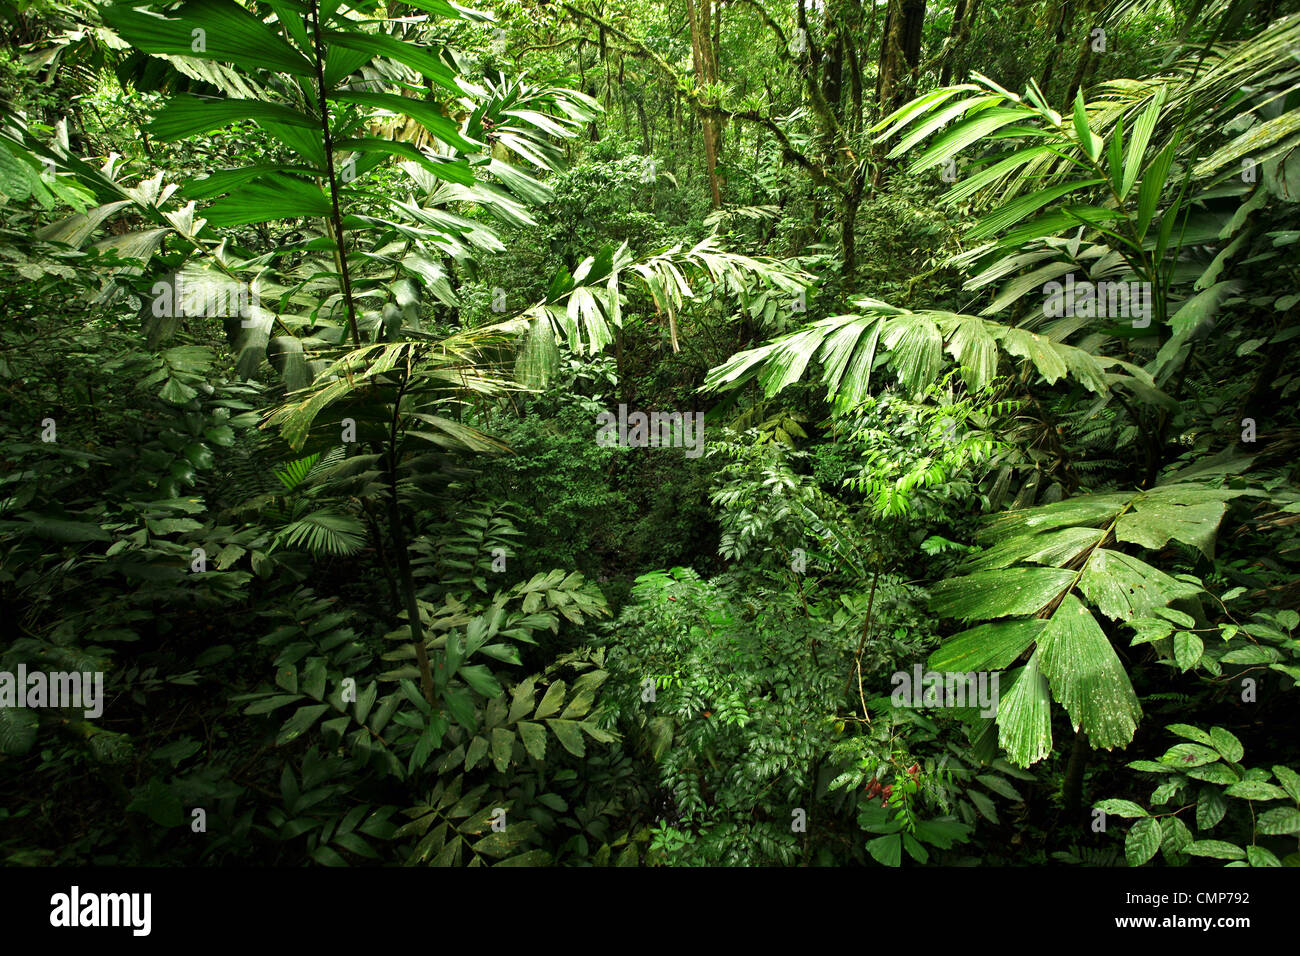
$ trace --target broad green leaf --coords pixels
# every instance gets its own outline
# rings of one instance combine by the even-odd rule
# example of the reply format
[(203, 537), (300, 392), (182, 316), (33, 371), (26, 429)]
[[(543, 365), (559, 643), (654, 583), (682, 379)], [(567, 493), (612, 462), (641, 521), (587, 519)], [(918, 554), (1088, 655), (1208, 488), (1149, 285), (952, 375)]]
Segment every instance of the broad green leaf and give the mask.
[(1038, 507), (1004, 512), (987, 523), (979, 533), (980, 539), (987, 542), (1000, 540), (1013, 533), (1028, 530), (1047, 531), (1072, 525), (1107, 523), (1130, 501), (1133, 494), (1114, 494), (1081, 496)]
[(585, 743), (580, 726), (576, 721), (554, 718), (546, 719), (547, 724), (555, 734), (564, 748), (576, 757), (582, 757), (585, 753)]
[(1127, 818), (1144, 818), (1149, 816), (1148, 812), (1139, 805), (1131, 801), (1115, 798), (1100, 801), (1094, 804), (1094, 809), (1098, 809), (1109, 815), (1114, 815)]
[(298, 178), (281, 174), (269, 174), (242, 186), (238, 191), (213, 203), (204, 213), (211, 224), (218, 226), (234, 226), (290, 218), (323, 218), (331, 215), (332, 208), (329, 200), (317, 185)]
[(531, 713), (533, 709), (536, 677), (530, 676), (516, 685), (512, 692), (512, 699), (506, 722), (512, 724)]
[(489, 741), (485, 738), (481, 736), (476, 736), (470, 741), (467, 751), (464, 763), (464, 767), (466, 771), (472, 770), (488, 752), (489, 746)]
[(1141, 709), (1125, 669), (1109, 640), (1087, 608), (1072, 594), (1066, 596), (1051, 618), (1038, 641), (1042, 672), (1049, 680), (1053, 694), (1069, 714), (1074, 727), (1086, 731), (1093, 746), (1104, 750), (1125, 746), (1131, 741), (1141, 714)]
[(1129, 866), (1140, 866), (1149, 861), (1159, 849), (1163, 838), (1163, 833), (1159, 821), (1153, 818), (1144, 818), (1136, 822), (1128, 831), (1125, 842), (1125, 857)]
[(529, 821), (508, 824), (502, 831), (493, 830), (472, 845), (473, 851), (478, 854), (493, 857), (504, 857), (528, 841), (536, 831), (536, 824)]
[(1122, 182), (1119, 192), (1121, 200), (1127, 197), (1142, 170), (1146, 151), (1157, 122), (1166, 94), (1166, 88), (1162, 85), (1157, 88), (1146, 108), (1134, 124), (1133, 132), (1125, 156)]
[(551, 716), (559, 711), (566, 693), (566, 686), (564, 682), (556, 680), (547, 689), (533, 716), (534, 719), (542, 719)]
[(1266, 811), (1258, 816), (1257, 827), (1260, 833), (1267, 835), (1282, 835), (1300, 833), (1300, 811), (1295, 808), (1285, 807)]
[(1238, 782), (1240, 778), (1232, 768), (1222, 763), (1212, 763), (1189, 768), (1184, 771), (1189, 778), (1226, 786)]
[(928, 663), (929, 668), (936, 671), (966, 673), (984, 671), (999, 671), (1008, 667), (1018, 659), (1038, 637), (1047, 622), (1036, 619), (984, 624), (962, 632), (949, 639), (931, 654)]
[(1281, 785), (1292, 799), (1300, 803), (1300, 775), (1288, 767), (1280, 765), (1276, 765), (1271, 769)]
[(380, 153), (395, 156), (418, 163), (439, 179), (461, 185), (473, 185), (476, 181), (474, 174), (465, 161), (429, 155), (409, 143), (372, 137), (343, 138), (334, 144), (336, 153), (356, 152), (361, 153)]
[(457, 671), (457, 676), (464, 680), (476, 691), (486, 697), (493, 698), (503, 693), (502, 687), (497, 679), (486, 665), (462, 665)]
[(1182, 487), (1174, 485), (1155, 489), (1136, 498), (1132, 509), (1119, 517), (1115, 530), (1116, 540), (1137, 544), (1152, 550), (1163, 549), (1171, 539), (1194, 546), (1209, 558), (1213, 558), (1214, 541), (1218, 526), (1227, 509), (1226, 501), (1238, 493), (1228, 490), (1221, 491), (1200, 487)]
[[(1157, 205), (1167, 183), (1168, 174), (1177, 146), (1177, 140), (1167, 145), (1155, 158), (1148, 167), (1139, 187), (1138, 210), (1135, 228), (1138, 239), (1144, 237), (1156, 210)], [(1177, 209), (1166, 210), (1165, 217), (1171, 219), (1176, 216)]]
[(474, 154), (482, 148), (482, 144), (474, 143), (461, 135), (456, 124), (429, 102), (395, 94), (341, 91), (332, 94), (331, 98), (335, 101), (380, 109), (408, 116), (420, 123), (431, 135), (466, 155)]
[(880, 864), (885, 866), (896, 867), (901, 864), (902, 848), (902, 842), (899, 834), (890, 834), (867, 841), (866, 847), (870, 855)]
[(1185, 852), (1190, 855), (1220, 859), (1245, 859), (1246, 853), (1239, 847), (1221, 840), (1197, 840), (1187, 846)]
[(143, 8), (133, 8), (129, 0), (102, 9), (103, 20), (126, 40), (145, 52), (228, 62), (247, 70), (273, 70), (308, 77), (316, 73), (313, 64), (274, 30), (244, 8), (228, 0), (191, 0), (168, 12), (171, 18), (164, 18)]
[(981, 816), (997, 826), (998, 820), (994, 802), (986, 795), (975, 789), (968, 789), (965, 793)]
[(1227, 299), (1243, 289), (1243, 283), (1239, 280), (1228, 280), (1215, 283), (1191, 296), (1182, 302), (1170, 320), (1174, 332), (1161, 347), (1154, 360), (1147, 366), (1154, 381), (1163, 386), (1171, 376), (1181, 368), (1187, 354), (1189, 342), (1213, 329), (1220, 308)]
[(1244, 780), (1227, 787), (1225, 793), (1229, 796), (1254, 801), (1266, 801), (1278, 799), (1286, 799), (1288, 795), (1281, 788), (1261, 781), (1249, 780)]
[(1246, 849), (1247, 858), (1252, 867), (1282, 867), (1281, 861), (1271, 851), (1264, 847), (1256, 845), (1248, 845)]
[(143, 813), (159, 826), (167, 828), (181, 826), (185, 821), (185, 814), (180, 797), (158, 777), (152, 777), (143, 793), (138, 794), (126, 807), (127, 811), (135, 811)]
[(962, 371), (963, 378), (971, 389), (978, 391), (988, 385), (996, 375), (998, 362), (997, 338), (991, 333), (988, 323), (969, 316), (955, 315), (949, 320), (940, 319), (940, 326), (947, 337), (946, 350), (958, 364)]
[(36, 230), (36, 237), (45, 241), (55, 243), (64, 243), (74, 248), (80, 248), (106, 219), (132, 205), (131, 200), (118, 200), (72, 216)]
[(989, 619), (1036, 613), (1059, 595), (1075, 578), (1074, 572), (1057, 568), (1022, 567), (981, 572), (941, 582), (932, 589), (931, 607), (934, 612), (944, 616), (970, 620)]
[(1211, 787), (1204, 787), (1201, 791), (1197, 801), (1196, 816), (1197, 827), (1201, 830), (1212, 829), (1224, 817), (1227, 807), (1226, 801), (1220, 791)]
[(307, 128), (320, 134), (320, 120), (294, 109), (276, 104), (253, 100), (234, 99), (214, 100), (185, 95), (171, 98), (146, 128), (150, 135), (167, 142), (188, 138), (239, 122), (252, 120), (264, 125), (269, 122), (291, 127)]
[(1181, 671), (1186, 672), (1196, 665), (1200, 660), (1204, 651), (1204, 645), (1201, 639), (1197, 635), (1184, 631), (1179, 631), (1174, 636), (1174, 657), (1177, 665)]
[(324, 33), (329, 47), (338, 47), (364, 52), (374, 57), (384, 57), (400, 62), (418, 72), (455, 96), (463, 96), (466, 92), (457, 81), (455, 74), (424, 46), (402, 40), (384, 33), (363, 33), (351, 31), (347, 32), (331, 30)]
[(1186, 864), (1186, 849), (1194, 840), (1192, 833), (1182, 819), (1177, 816), (1168, 816), (1161, 821), (1162, 835), (1161, 851), (1166, 861), (1178, 865)]
[(968, 564), (969, 570), (978, 571), (1003, 568), (1021, 562), (1058, 567), (1066, 566), (1099, 543), (1103, 534), (1103, 530), (1085, 527), (1069, 527), (1047, 532), (1035, 532), (1006, 538)]
[(277, 746), (282, 746), (296, 739), (313, 726), (318, 718), (330, 708), (326, 703), (301, 707), (295, 713), (283, 726), (278, 734), (276, 742)]
[(1111, 549), (1101, 548), (1094, 552), (1085, 566), (1079, 580), (1079, 589), (1102, 614), (1116, 621), (1128, 621), (1145, 616), (1177, 600), (1194, 597), (1200, 593), (1198, 589), (1169, 575), (1134, 557)]
[(530, 756), (537, 760), (543, 760), (545, 756), (546, 737), (544, 728), (540, 724), (524, 721), (517, 724), (516, 728), (525, 747)]
[(1218, 761), (1220, 758), (1218, 753), (1212, 749), (1198, 744), (1180, 743), (1170, 748), (1159, 760), (1180, 769), (1200, 766)]
[(1093, 133), (1089, 125), (1086, 107), (1083, 99), (1082, 90), (1077, 90), (1073, 112), (1073, 123), (1077, 138), (1086, 155), (1094, 161), (1099, 159), (1103, 147), (1103, 143), (1100, 137)]
[(1211, 738), (1211, 744), (1222, 756), (1225, 760), (1231, 763), (1237, 763), (1242, 760), (1244, 753), (1244, 748), (1240, 741), (1234, 735), (1220, 727), (1212, 727), (1209, 733)]
[(900, 381), (909, 391), (916, 393), (934, 380), (942, 364), (944, 342), (937, 325), (929, 316), (915, 313), (896, 316), (884, 325), (881, 336), (881, 344), (891, 352), (891, 360)]
[(1039, 651), (1035, 650), (1025, 666), (1009, 674), (1004, 674), (1000, 681), (1000, 700), (997, 717), (999, 743), (1012, 763), (1022, 767), (1026, 767), (1048, 756), (1052, 746), (1049, 687), (1038, 666)]

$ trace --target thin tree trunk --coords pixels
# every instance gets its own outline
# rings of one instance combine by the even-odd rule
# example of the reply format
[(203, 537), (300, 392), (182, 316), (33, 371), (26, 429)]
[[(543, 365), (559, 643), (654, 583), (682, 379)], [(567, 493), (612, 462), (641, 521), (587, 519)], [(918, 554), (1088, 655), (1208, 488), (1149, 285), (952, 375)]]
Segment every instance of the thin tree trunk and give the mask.
[(1061, 58), (1062, 48), (1068, 37), (1072, 0), (1061, 0), (1056, 21), (1054, 45), (1052, 49), (1048, 52), (1045, 60), (1039, 84), (1044, 93), (1048, 93), (1048, 86), (1052, 78), (1057, 61)]
[(939, 85), (946, 86), (950, 84), (953, 74), (953, 64), (963, 52), (978, 13), (980, 0), (959, 0), (951, 33), (952, 43), (945, 57)]
[(338, 196), (338, 188), (333, 166), (334, 154), (324, 74), (326, 54), (322, 43), (319, 19), (319, 9), (316, 0), (311, 4), (318, 100), (320, 106), (325, 158), (325, 168), (330, 195), (332, 216), (329, 227), (335, 244), (349, 329), (354, 346), (359, 349), (361, 345), (352, 293), (347, 252)]
[(886, 115), (898, 107), (915, 81), (915, 74), (919, 66), (920, 52), (926, 5), (925, 0), (891, 0), (887, 11), (881, 49), (877, 88), (878, 109), (881, 115)]
[(410, 632), (415, 651), (423, 696), (431, 706), (436, 705), (435, 689), (420, 616), (415, 584), (409, 562), (408, 545), (400, 507), (397, 465), (397, 447), (401, 402), (410, 377), (409, 352), (407, 374), (402, 380), (395, 398), (392, 423), (386, 458), (390, 486), (388, 499), (389, 533), (393, 543), (395, 561)]
[(1069, 85), (1064, 102), (1068, 109), (1075, 99), (1077, 91), (1086, 83), (1088, 77), (1095, 68), (1097, 61), (1093, 54), (1093, 40), (1090, 29), (1085, 36), (1081, 45), (1078, 65)]
[[(890, 0), (882, 36), (877, 83), (877, 114), (883, 117), (901, 106), (909, 90), (914, 87), (920, 60), (920, 51), (925, 10), (925, 0)], [(872, 188), (880, 188), (887, 175), (886, 163), (882, 161), (875, 166), (872, 179)]]
[(841, 216), (841, 252), (843, 263), (843, 278), (846, 285), (851, 287), (856, 277), (856, 217), (865, 187), (866, 173), (866, 164), (861, 164), (853, 174), (842, 201)]
[[(714, 44), (712, 25), (712, 0), (687, 0), (688, 21), (691, 35), (693, 65), (698, 85), (707, 85), (715, 81), (716, 75), (711, 65), (711, 55)], [(716, 209), (722, 204), (717, 168), (720, 138), (717, 126), (717, 118), (711, 112), (701, 116), (701, 124), (712, 207)]]
[(1090, 750), (1087, 733), (1080, 728), (1075, 735), (1063, 785), (1065, 811), (1072, 817), (1077, 816), (1082, 806), (1082, 787)]
[(651, 154), (653, 145), (648, 125), (646, 111), (644, 105), (645, 90), (641, 90), (634, 99), (641, 133), (642, 153), (647, 156)]

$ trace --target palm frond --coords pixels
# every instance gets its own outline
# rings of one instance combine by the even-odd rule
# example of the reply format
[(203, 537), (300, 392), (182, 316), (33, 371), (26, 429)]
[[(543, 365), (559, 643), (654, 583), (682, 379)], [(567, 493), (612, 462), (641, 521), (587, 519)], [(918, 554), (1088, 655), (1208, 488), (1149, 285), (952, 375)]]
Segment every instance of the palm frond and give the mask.
[(315, 556), (348, 556), (360, 550), (365, 540), (365, 527), (356, 519), (329, 507), (316, 510), (290, 523), (278, 533), (275, 540), (276, 546), (300, 548)]
[(967, 386), (977, 392), (994, 379), (1002, 358), (1024, 359), (1049, 385), (1068, 377), (1103, 397), (1116, 384), (1152, 386), (1141, 371), (1036, 333), (981, 317), (941, 311), (910, 311), (861, 296), (853, 301), (860, 312), (819, 320), (757, 348), (741, 352), (709, 372), (702, 390), (725, 391), (757, 378), (767, 399), (803, 378), (812, 362), (820, 363), (828, 397), (840, 411), (861, 403), (869, 396), (873, 370), (882, 363), (891, 367), (901, 385), (911, 394), (920, 394), (938, 375), (948, 354), (954, 359)]

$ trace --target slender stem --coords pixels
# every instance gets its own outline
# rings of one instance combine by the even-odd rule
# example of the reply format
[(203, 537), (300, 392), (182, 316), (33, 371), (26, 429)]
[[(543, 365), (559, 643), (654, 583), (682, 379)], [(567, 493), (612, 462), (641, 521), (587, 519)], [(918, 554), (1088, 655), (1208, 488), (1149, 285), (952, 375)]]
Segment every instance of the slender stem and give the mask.
[(394, 607), (402, 603), (395, 574), (386, 556), (386, 545), (381, 532), (378, 521), (368, 501), (364, 497), (360, 500), (365, 516), (369, 532), (374, 543), (376, 556), (382, 572), (389, 587), (391, 599)]
[(1073, 815), (1078, 814), (1082, 804), (1082, 787), (1089, 756), (1089, 739), (1087, 733), (1081, 728), (1075, 735), (1063, 785), (1064, 802), (1067, 813)]
[(390, 486), (388, 505), (390, 532), (393, 543), (395, 561), (420, 675), (421, 687), (424, 696), (431, 706), (435, 704), (435, 689), (420, 616), (414, 581), (410, 568), (405, 531), (403, 525), (398, 493), (397, 448), (401, 401), (410, 379), (410, 354), (408, 351), (406, 373), (403, 378), (394, 401), (390, 436), (386, 457)]
[(311, 7), (314, 39), (317, 88), (325, 152), (325, 171), (328, 181), (332, 211), (331, 227), (335, 244), (350, 332), (355, 347), (360, 348), (361, 344), (353, 299), (347, 253), (338, 197), (338, 188), (334, 171), (334, 154), (324, 72), (325, 64), (319, 19), (318, 0), (312, 0)]
[[(874, 569), (866, 617), (863, 625), (858, 647), (855, 654), (855, 666), (860, 702), (863, 709), (863, 715), (867, 723), (870, 724), (870, 716), (867, 708), (862, 684), (861, 665), (861, 660), (865, 649), (865, 645), (871, 630), (875, 594), (880, 571), (878, 563)], [(845, 692), (848, 691), (850, 685), (846, 683)]]

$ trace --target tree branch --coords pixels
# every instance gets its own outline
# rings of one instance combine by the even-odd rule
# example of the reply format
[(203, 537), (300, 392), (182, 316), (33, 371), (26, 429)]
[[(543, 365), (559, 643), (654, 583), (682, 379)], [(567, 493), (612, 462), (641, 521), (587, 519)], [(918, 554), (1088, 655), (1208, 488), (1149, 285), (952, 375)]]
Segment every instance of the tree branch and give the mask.
[(789, 51), (789, 40), (780, 26), (757, 0), (727, 0), (727, 2), (737, 2), (746, 3), (753, 7), (758, 13), (760, 18), (776, 35), (779, 46), (777, 54), (781, 59), (793, 62), (794, 58)]
[(705, 102), (699, 91), (688, 88), (679, 72), (660, 55), (642, 41), (630, 35), (597, 16), (561, 1), (560, 6), (575, 16), (603, 28), (610, 35), (631, 47), (635, 54), (650, 61), (658, 71), (673, 82), (677, 90), (701, 117), (711, 116), (750, 122), (761, 126), (773, 133), (781, 145), (784, 157), (794, 162), (809, 172), (818, 184), (829, 184), (843, 193), (846, 187), (828, 175), (825, 168), (794, 147), (786, 134), (771, 117), (752, 110), (740, 111), (730, 110), (716, 103)]

